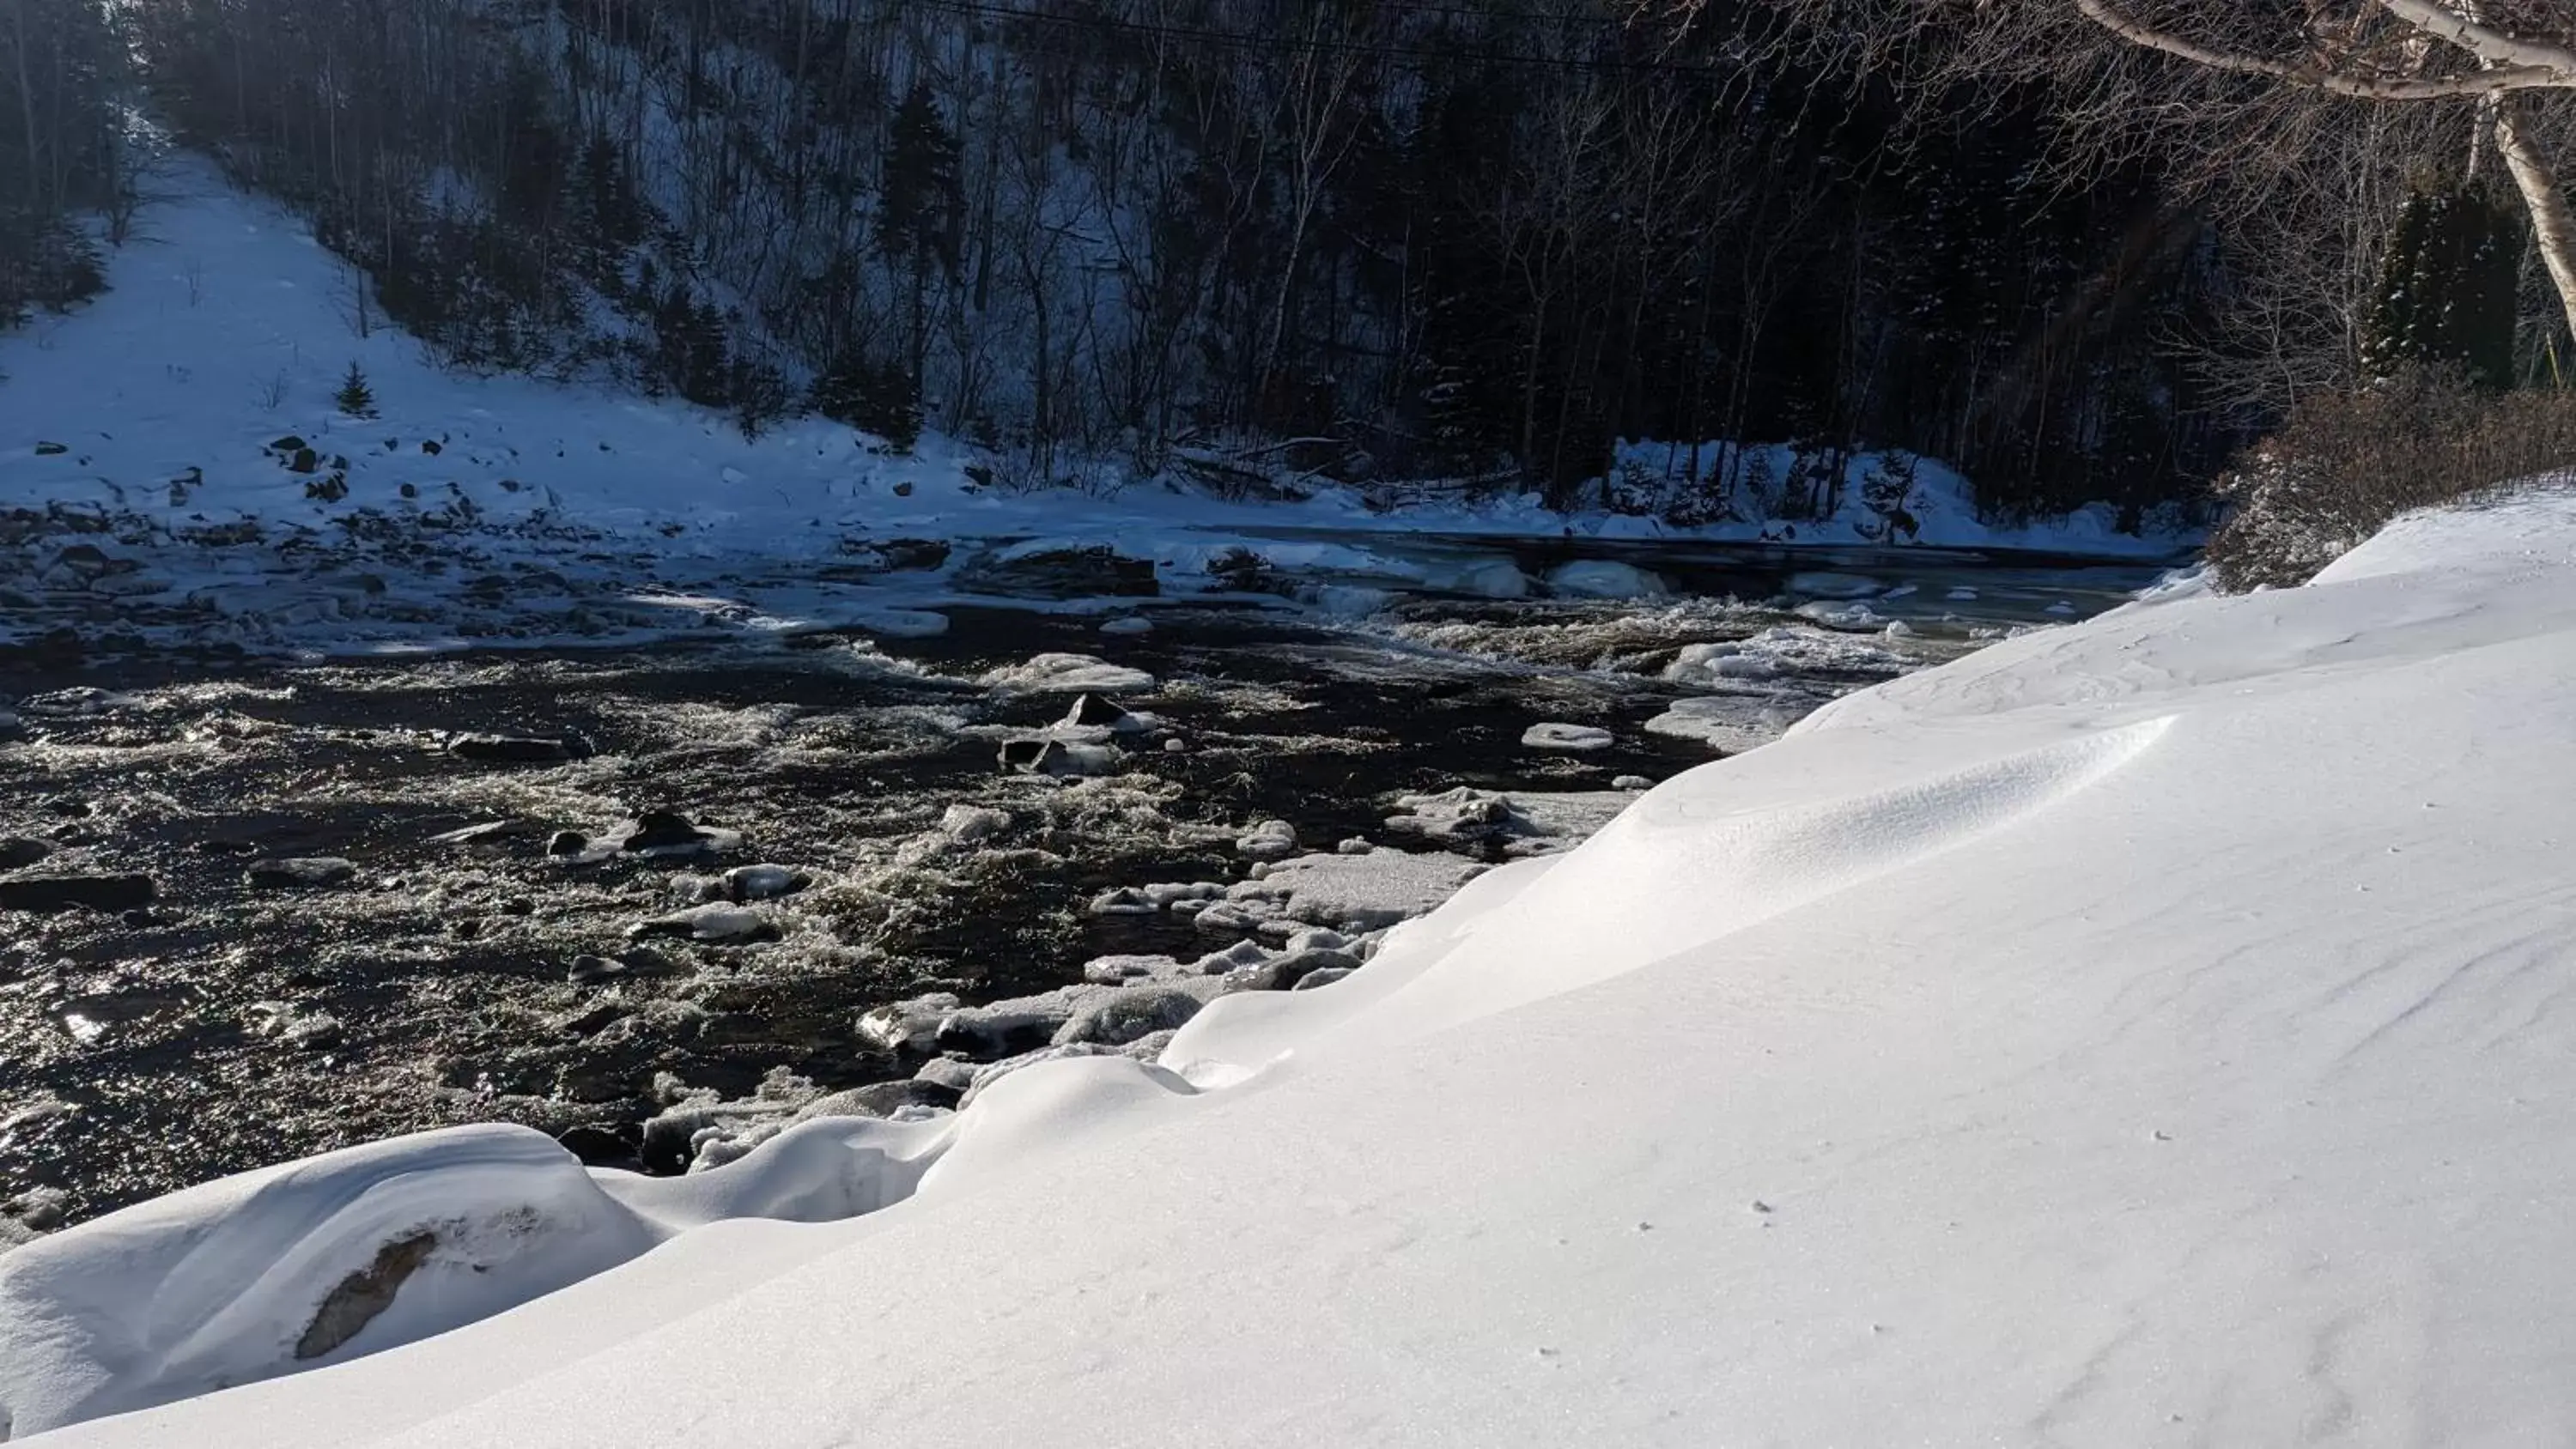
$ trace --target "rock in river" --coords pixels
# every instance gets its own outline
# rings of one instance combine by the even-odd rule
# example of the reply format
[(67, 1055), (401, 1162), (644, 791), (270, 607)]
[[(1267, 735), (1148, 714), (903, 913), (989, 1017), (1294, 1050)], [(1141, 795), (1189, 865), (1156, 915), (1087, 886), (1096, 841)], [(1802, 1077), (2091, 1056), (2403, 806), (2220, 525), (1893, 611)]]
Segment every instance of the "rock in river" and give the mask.
[(588, 740), (577, 734), (570, 734), (557, 738), (516, 737), (490, 734), (467, 734), (448, 742), (447, 752), (460, 758), (483, 763), (529, 764), (534, 763), (555, 763), (591, 757), (596, 752)]
[(252, 866), (246, 874), (247, 883), (255, 889), (270, 890), (321, 888), (345, 883), (355, 878), (358, 869), (353, 862), (340, 858), (321, 857), (271, 861)]
[(49, 912), (81, 907), (102, 911), (119, 912), (148, 904), (157, 892), (152, 877), (136, 874), (64, 874), (14, 877), (0, 880), (0, 910), (36, 912)]

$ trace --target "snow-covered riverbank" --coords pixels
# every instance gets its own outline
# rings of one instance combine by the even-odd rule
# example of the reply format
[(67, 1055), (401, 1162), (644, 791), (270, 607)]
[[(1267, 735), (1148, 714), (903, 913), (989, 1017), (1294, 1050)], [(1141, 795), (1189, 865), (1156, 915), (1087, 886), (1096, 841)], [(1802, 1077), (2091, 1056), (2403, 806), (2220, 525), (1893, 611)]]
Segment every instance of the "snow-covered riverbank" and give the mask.
[(2304, 589), (2243, 598), (2175, 597), (2015, 641), (1831, 705), (1781, 742), (1667, 782), (1573, 854), (1500, 867), (1323, 990), (1226, 997), (1193, 1018), (1155, 1063), (1103, 1056), (1017, 1072), (952, 1120), (799, 1129), (685, 1189), (589, 1178), (543, 1143), (478, 1133), (412, 1141), (88, 1225), (0, 1260), (0, 1398), (21, 1433), (121, 1407), (152, 1372), (285, 1366), (335, 1301), (409, 1275), (352, 1351), (579, 1274), (612, 1244), (786, 1199), (820, 1215), (902, 1200), (837, 1224), (722, 1222), (476, 1327), (352, 1363), (91, 1426), (62, 1443), (820, 1444), (945, 1441), (966, 1418), (980, 1441), (1246, 1444), (2539, 1442), (2576, 1430), (2567, 1142), (2576, 1123), (2563, 796), (2576, 764), (2576, 503), (2560, 497), (2405, 521)]
[[(1677, 533), (1645, 518), (1557, 515), (1520, 496), (1379, 510), (1358, 490), (1319, 485), (1303, 501), (1230, 501), (1149, 481), (1118, 488), (1017, 487), (980, 451), (934, 435), (903, 456), (821, 418), (789, 422), (750, 440), (723, 414), (592, 385), (455, 373), (363, 307), (359, 281), (286, 212), (230, 189), (202, 161), (179, 157), (134, 241), (110, 255), (110, 289), (93, 303), (0, 339), (0, 646), (112, 632), (157, 645), (218, 643), (264, 652), (448, 649), (498, 644), (640, 642), (716, 622), (752, 629), (841, 624), (896, 632), (933, 626), (919, 612), (959, 598), (1254, 594), (1350, 613), (1407, 588), (1507, 596), (1652, 587), (1616, 573), (1552, 582), (1515, 565), (1504, 540), (1540, 538), (1574, 546), (1681, 540), (1859, 546), (1880, 526), (1856, 499), (1833, 520), (1735, 520)], [(2189, 546), (2187, 535), (2120, 535), (2106, 507), (2036, 528), (1991, 529), (1977, 520), (1963, 479), (1926, 463), (1909, 505), (1919, 543), (2155, 560)], [(1637, 445), (1623, 467), (1713, 467), (1713, 452)], [(370, 379), (375, 416), (341, 413), (332, 394), (353, 363)], [(1424, 555), (1425, 534), (1492, 539)]]

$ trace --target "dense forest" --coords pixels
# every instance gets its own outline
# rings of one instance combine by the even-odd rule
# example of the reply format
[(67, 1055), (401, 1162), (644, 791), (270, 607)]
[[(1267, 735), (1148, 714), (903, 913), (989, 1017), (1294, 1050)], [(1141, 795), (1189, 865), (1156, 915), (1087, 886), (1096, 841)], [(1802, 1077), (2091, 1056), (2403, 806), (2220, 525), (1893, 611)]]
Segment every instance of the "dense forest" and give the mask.
[[(162, 133), (302, 211), (354, 269), (350, 325), (402, 324), (466, 368), (600, 374), (730, 412), (747, 431), (810, 409), (897, 439), (928, 427), (984, 444), (1017, 484), (1087, 483), (1186, 464), (1240, 487), (1280, 467), (1547, 488), (1561, 502), (1597, 478), (1610, 505), (1685, 519), (1748, 497), (1785, 515), (1831, 506), (1853, 449), (1904, 448), (1960, 466), (1998, 518), (2187, 498), (2311, 376), (2247, 354), (2245, 321), (2286, 262), (2343, 269), (2366, 294), (2398, 214), (2322, 217), (2303, 230), (2171, 185), (2172, 163), (2144, 147), (2068, 177), (2045, 88), (2002, 86), (1929, 107), (1814, 48), (1772, 44), (1773, 9), (1708, 7), (1678, 28), (1602, 0), (126, 0), (13, 0), (0, 40), (0, 309), (56, 305), (97, 282), (86, 236), (121, 240), (150, 184), (151, 138)], [(2307, 324), (2328, 372), (2369, 366), (2359, 301)], [(1624, 479), (1607, 466), (1615, 438), (1672, 440), (1695, 461), (1672, 476)], [(1806, 462), (1774, 478), (1712, 439), (1797, 443)]]

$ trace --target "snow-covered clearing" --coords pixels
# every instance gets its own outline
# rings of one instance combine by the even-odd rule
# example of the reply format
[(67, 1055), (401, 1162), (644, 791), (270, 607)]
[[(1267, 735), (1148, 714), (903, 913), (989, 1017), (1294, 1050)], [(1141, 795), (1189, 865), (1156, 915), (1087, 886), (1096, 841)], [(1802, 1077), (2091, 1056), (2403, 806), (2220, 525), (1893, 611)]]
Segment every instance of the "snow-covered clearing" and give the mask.
[[(1330, 612), (1371, 612), (1396, 588), (1501, 596), (1654, 597), (1662, 581), (1616, 561), (1578, 561), (1535, 579), (1499, 551), (1505, 541), (1782, 540), (1784, 528), (1746, 521), (1677, 534), (1646, 518), (1548, 513), (1532, 497), (1420, 504), (1376, 513), (1357, 491), (1328, 487), (1302, 503), (1229, 502), (1148, 480), (1103, 498), (1065, 489), (1011, 492), (971, 447), (932, 435), (908, 456), (819, 418), (788, 423), (748, 440), (725, 415), (589, 383), (459, 375), (363, 305), (363, 283), (287, 212), (228, 188), (201, 159), (176, 157), (133, 242), (110, 255), (110, 289), (91, 305), (0, 340), (0, 644), (101, 618), (154, 644), (222, 642), (258, 651), (358, 651), (654, 638), (714, 625), (764, 632), (827, 624), (910, 638), (939, 630), (939, 606), (965, 598), (1040, 598), (1132, 616), (1132, 595), (1224, 593), (1247, 585)], [(2052, 526), (1999, 533), (1975, 521), (1962, 480), (1927, 464), (1915, 506), (1925, 543), (2159, 558), (2186, 540), (2113, 534), (2099, 508)], [(1872, 538), (1858, 502), (1842, 518), (1801, 525), (1789, 542), (1850, 545)], [(352, 363), (365, 370), (378, 416), (341, 414), (333, 394)], [(1422, 534), (1493, 538), (1425, 558)], [(1627, 465), (1673, 451), (1637, 444)]]
[[(74, 1430), (68, 1444), (833, 1445), (851, 1442), (1059, 1444), (1068, 1431), (1116, 1444), (2539, 1443), (2576, 1434), (2576, 1222), (2562, 1208), (2576, 1104), (2564, 794), (2576, 771), (2576, 500), (2407, 519), (2303, 589), (2230, 599), (2178, 593), (2072, 628), (2036, 633), (1831, 705), (1779, 742), (1666, 782), (1575, 852), (1496, 868), (1329, 987), (1217, 999), (1151, 1063), (1110, 1055), (1040, 1064), (1002, 1079), (955, 1119), (789, 1132), (750, 1158), (675, 1186), (579, 1175), (541, 1143), (489, 1130), (432, 1136), (214, 1187), (69, 1231), (0, 1259), (0, 1399), (21, 1434), (287, 1365), (323, 1301), (416, 1230), (467, 1225), (340, 1357), (576, 1276), (631, 1243), (734, 1212), (808, 1217), (912, 1194), (884, 1210), (826, 1225), (725, 1220), (495, 1319), (394, 1351)], [(490, 1222), (521, 1233), (477, 1281)]]

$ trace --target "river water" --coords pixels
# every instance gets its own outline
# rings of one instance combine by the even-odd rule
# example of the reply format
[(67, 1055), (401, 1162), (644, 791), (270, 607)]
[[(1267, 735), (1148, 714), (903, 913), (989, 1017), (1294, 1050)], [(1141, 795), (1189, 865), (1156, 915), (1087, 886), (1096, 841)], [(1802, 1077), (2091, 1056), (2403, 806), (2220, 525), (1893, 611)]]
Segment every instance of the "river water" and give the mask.
[[(147, 874), (157, 895), (141, 909), (0, 914), (0, 1197), (73, 1220), (228, 1172), (426, 1126), (507, 1119), (561, 1134), (596, 1161), (632, 1160), (641, 1124), (683, 1091), (829, 1090), (912, 1076), (919, 1056), (873, 1046), (855, 1027), (867, 1008), (938, 989), (972, 1003), (1063, 984), (1108, 952), (1197, 953), (1227, 941), (1180, 918), (1091, 915), (1085, 904), (1115, 886), (1246, 877), (1237, 838), (1259, 821), (1285, 821), (1309, 850), (1353, 840), (1434, 850), (1387, 827), (1403, 797), (1467, 788), (1592, 803), (1718, 757), (1711, 744), (1647, 729), (1678, 701), (1720, 699), (1731, 718), (1773, 730), (1838, 694), (1965, 654), (2005, 630), (2073, 621), (2121, 602), (2158, 570), (2025, 555), (1586, 545), (1580, 555), (1653, 569), (1671, 597), (1582, 601), (1414, 593), (1358, 617), (1242, 601), (1156, 604), (1145, 632), (1037, 604), (948, 607), (946, 634), (909, 640), (812, 630), (621, 649), (298, 662), (143, 652), (0, 675), (0, 707), (24, 714), (26, 734), (0, 746), (0, 834), (50, 852), (33, 871)], [(1056, 650), (1152, 675), (1117, 698), (1156, 717), (1094, 778), (1055, 778), (999, 768), (1002, 741), (1063, 715), (1071, 696), (994, 688), (985, 674)], [(688, 903), (691, 880), (749, 862), (787, 866), (809, 884), (763, 909), (773, 938), (750, 943), (636, 938), (634, 928)], [(558, 831), (598, 839), (653, 809), (738, 838), (714, 861), (550, 855)], [(466, 758), (445, 747), (460, 731), (586, 739), (587, 758), (514, 763)], [(309, 857), (348, 861), (350, 878), (282, 889), (251, 884), (254, 866)], [(1523, 744), (1540, 722), (1606, 729), (1608, 748), (1573, 754)], [(1423, 536), (1404, 544), (1425, 556), (1492, 556), (1502, 544)], [(1532, 572), (1574, 557), (1569, 545), (1519, 545)], [(582, 956), (616, 959), (620, 975), (570, 980)], [(993, 813), (961, 841), (955, 807)], [(1449, 846), (1491, 856), (1492, 839)]]

